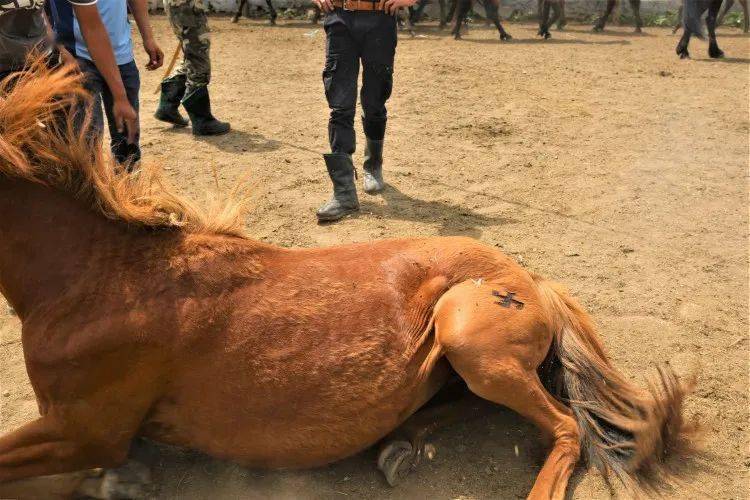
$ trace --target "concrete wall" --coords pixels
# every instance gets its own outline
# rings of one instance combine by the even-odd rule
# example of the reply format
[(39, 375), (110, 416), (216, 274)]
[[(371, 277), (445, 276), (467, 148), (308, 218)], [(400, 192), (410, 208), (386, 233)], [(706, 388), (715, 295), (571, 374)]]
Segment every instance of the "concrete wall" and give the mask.
[[(586, 17), (601, 11), (606, 4), (606, 0), (566, 0), (566, 14), (573, 19)], [(507, 17), (515, 11), (527, 14), (533, 14), (536, 10), (536, 0), (500, 0), (501, 4), (500, 12), (502, 17)], [(682, 0), (642, 0), (641, 5), (641, 13), (646, 14), (660, 14), (667, 11), (676, 12)], [(235, 12), (239, 0), (207, 0), (214, 11), (219, 12)], [(273, 0), (274, 5), (281, 8), (311, 6), (311, 0)], [(430, 16), (437, 17), (438, 11), (437, 0), (433, 0), (426, 10)], [(623, 15), (629, 15), (631, 11), (628, 1), (622, 0), (623, 5), (619, 6)], [(149, 0), (152, 9), (160, 9), (162, 5), (162, 0)], [(249, 4), (254, 5), (265, 6), (265, 0), (248, 0)], [(479, 14), (483, 10), (479, 8)]]

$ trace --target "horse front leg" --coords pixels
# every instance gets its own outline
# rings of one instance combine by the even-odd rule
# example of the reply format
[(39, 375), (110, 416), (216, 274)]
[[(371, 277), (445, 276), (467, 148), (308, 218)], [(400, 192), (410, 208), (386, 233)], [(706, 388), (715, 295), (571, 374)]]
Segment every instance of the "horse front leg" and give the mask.
[(439, 29), (442, 30), (446, 27), (448, 21), (446, 18), (446, 7), (445, 0), (438, 0), (440, 13)]
[(643, 24), (640, 14), (640, 4), (641, 0), (630, 0), (630, 4), (635, 18), (635, 33), (641, 33)]
[(709, 39), (709, 46), (708, 53), (711, 58), (724, 58), (724, 52), (719, 47), (717, 42), (715, 28), (716, 28), (717, 16), (721, 6), (722, 0), (712, 0), (708, 10), (708, 14), (706, 18), (706, 22)]
[(500, 40), (505, 41), (511, 40), (512, 36), (506, 32), (500, 21), (499, 16), (499, 6), (496, 0), (487, 0), (485, 4), (485, 11), (488, 19), (491, 20), (494, 25), (498, 31), (500, 36)]
[(690, 57), (688, 47), (691, 35), (690, 29), (686, 26), (684, 26), (683, 34), (680, 40), (677, 45), (675, 50), (680, 59), (685, 59)]
[(383, 473), (389, 485), (394, 486), (398, 484), (426, 458), (431, 461), (437, 452), (436, 448), (427, 439), (437, 431), (459, 423), (475, 419), (498, 412), (500, 408), (470, 393), (464, 388), (461, 395), (455, 400), (444, 403), (420, 410), (413, 415), (397, 429), (382, 441), (378, 459), (378, 467)]
[(739, 0), (741, 7), (743, 11), (743, 32), (747, 34), (750, 30), (750, 18), (748, 8), (748, 0)]
[(563, 30), (567, 23), (565, 12), (565, 0), (559, 0), (557, 4), (559, 8), (559, 17), (557, 21), (557, 30)]
[(240, 18), (242, 14), (242, 12), (247, 2), (247, 0), (240, 0), (237, 10), (235, 14), (231, 20), (232, 23), (237, 23)]
[(457, 9), (455, 25), (452, 31), (455, 40), (461, 40), (461, 29), (471, 7), (471, 0), (457, 0), (457, 4), (456, 11)]
[(603, 14), (595, 24), (593, 30), (597, 32), (603, 31), (608, 20), (616, 4), (616, 0), (608, 0), (606, 8)]
[(266, 3), (269, 10), (269, 24), (274, 25), (276, 24), (276, 20), (278, 16), (277, 12), (274, 7), (271, 0), (266, 0)]
[(538, 35), (544, 38), (545, 40), (550, 38), (551, 34), (549, 31), (549, 26), (550, 3), (550, 2), (554, 0), (543, 0), (543, 5), (542, 12), (540, 16)]

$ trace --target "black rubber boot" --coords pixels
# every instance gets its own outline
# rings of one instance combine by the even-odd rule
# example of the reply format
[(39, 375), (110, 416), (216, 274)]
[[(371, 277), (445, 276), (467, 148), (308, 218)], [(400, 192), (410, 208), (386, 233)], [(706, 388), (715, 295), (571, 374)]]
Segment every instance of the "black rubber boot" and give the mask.
[(188, 120), (183, 117), (178, 110), (182, 99), (183, 99), (186, 87), (186, 79), (185, 75), (176, 75), (161, 82), (161, 92), (159, 104), (154, 116), (157, 119), (174, 125), (180, 127), (185, 127), (189, 124)]
[(320, 222), (326, 222), (338, 220), (347, 215), (359, 211), (359, 205), (355, 183), (355, 170), (353, 165), (351, 156), (343, 153), (332, 153), (323, 155), (329, 175), (333, 184), (333, 194), (330, 200), (317, 211), (317, 217)]
[(183, 99), (182, 103), (189, 115), (192, 126), (193, 135), (219, 135), (227, 133), (230, 129), (229, 123), (219, 121), (212, 115), (209, 94), (206, 85), (196, 89), (190, 94)]
[(382, 165), (383, 140), (375, 140), (367, 139), (365, 151), (364, 155), (365, 159), (363, 167), (364, 173), (363, 177), (364, 191), (369, 194), (376, 194), (382, 192), (385, 187), (383, 178)]

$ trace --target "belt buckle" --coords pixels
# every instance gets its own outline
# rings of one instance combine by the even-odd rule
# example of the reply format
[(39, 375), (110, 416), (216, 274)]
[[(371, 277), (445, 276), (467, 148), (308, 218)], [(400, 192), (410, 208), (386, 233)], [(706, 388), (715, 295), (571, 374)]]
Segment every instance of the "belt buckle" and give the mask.
[(342, 8), (346, 11), (354, 11), (355, 9), (349, 7), (350, 1), (352, 0), (343, 0), (343, 6)]

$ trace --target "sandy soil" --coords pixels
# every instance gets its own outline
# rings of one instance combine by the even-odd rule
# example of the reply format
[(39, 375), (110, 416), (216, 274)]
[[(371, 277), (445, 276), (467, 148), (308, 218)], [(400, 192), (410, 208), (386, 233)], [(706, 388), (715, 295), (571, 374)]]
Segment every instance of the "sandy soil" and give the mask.
[[(720, 29), (720, 41), (728, 59), (708, 61), (705, 42), (693, 41), (693, 60), (680, 62), (672, 52), (677, 39), (664, 29), (651, 28), (639, 37), (623, 26), (596, 36), (585, 26), (573, 26), (546, 42), (537, 41), (532, 25), (509, 25), (515, 41), (502, 45), (491, 30), (475, 29), (460, 43), (428, 26), (415, 39), (400, 39), (386, 153), (389, 188), (380, 198), (363, 195), (363, 214), (334, 225), (316, 226), (313, 211), (328, 196), (329, 186), (320, 154), (326, 150), (326, 109), (321, 82), (324, 36), (321, 28), (291, 21), (274, 28), (247, 19), (233, 26), (227, 18), (212, 18), (214, 74), (212, 89), (216, 116), (231, 121), (234, 132), (221, 138), (195, 139), (185, 130), (171, 130), (151, 118), (159, 75), (143, 72), (142, 123), (145, 157), (164, 165), (177, 187), (200, 198), (214, 183), (210, 164), (216, 167), (222, 190), (247, 175), (254, 183), (255, 207), (247, 221), (256, 238), (286, 246), (328, 245), (384, 237), (427, 235), (467, 235), (500, 247), (531, 269), (566, 283), (595, 316), (614, 360), (636, 380), (656, 363), (671, 359), (679, 371), (699, 370), (699, 382), (687, 410), (705, 423), (706, 464), (669, 496), (676, 498), (747, 498), (750, 457), (748, 445), (748, 62), (750, 39), (731, 29)], [(194, 453), (149, 448), (159, 498), (522, 498), (529, 491), (542, 456), (533, 428), (509, 411), (437, 433), (435, 461), (422, 465), (402, 487), (389, 489), (374, 466), (374, 450), (316, 471), (267, 473), (250, 471)], [(35, 417), (37, 408), (24, 369), (18, 321), (0, 304), (0, 432), (6, 432)], [(572, 482), (573, 498), (606, 498), (613, 494), (597, 474), (580, 467)], [(168, 54), (176, 45), (163, 17), (154, 19), (158, 37)]]

